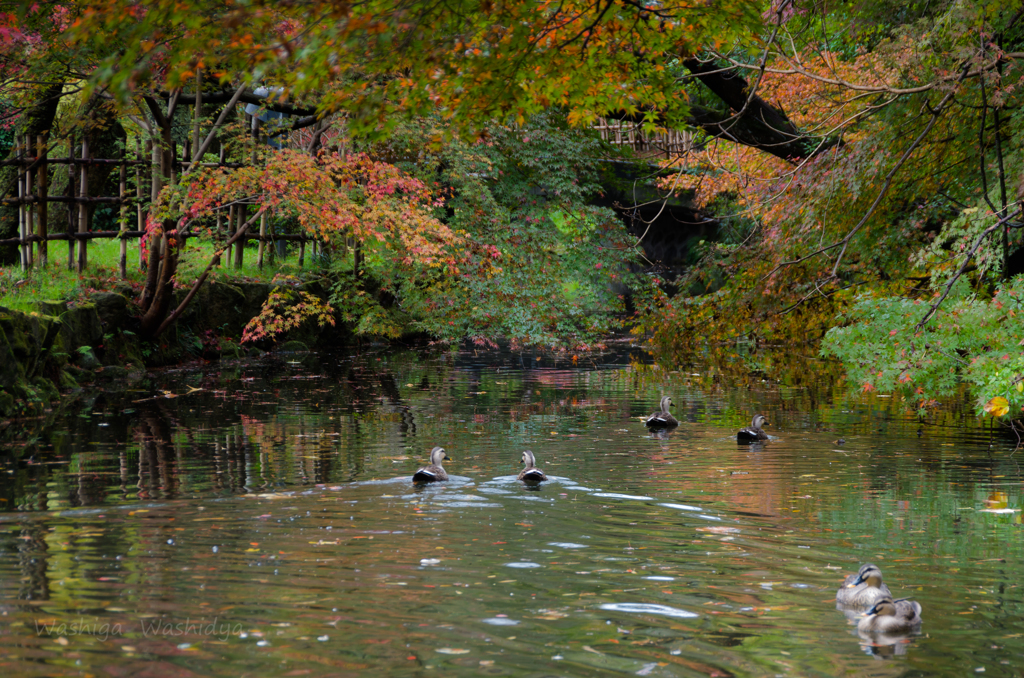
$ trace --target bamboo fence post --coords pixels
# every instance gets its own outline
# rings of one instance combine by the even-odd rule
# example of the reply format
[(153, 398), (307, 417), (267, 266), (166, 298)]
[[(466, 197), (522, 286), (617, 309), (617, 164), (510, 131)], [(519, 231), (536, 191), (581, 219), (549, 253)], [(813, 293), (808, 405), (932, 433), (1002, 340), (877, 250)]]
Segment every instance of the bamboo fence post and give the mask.
[(25, 167), (21, 139), (16, 136), (15, 143), (15, 157), (19, 160), (17, 184), (19, 201), (18, 206), (19, 250), (19, 257), (20, 267), (22, 271), (27, 271), (28, 267), (28, 263), (25, 251), (26, 230), (25, 205)]
[(150, 198), (151, 206), (156, 203), (162, 186), (162, 176), (161, 172), (162, 166), (162, 152), (158, 145), (151, 139), (147, 141), (147, 153), (150, 157), (150, 167), (149, 171), (150, 177)]
[(67, 266), (68, 270), (74, 270), (76, 258), (76, 238), (74, 237), (76, 214), (74, 199), (77, 192), (75, 187), (77, 176), (74, 161), (74, 150), (76, 145), (73, 137), (68, 138), (68, 162), (67, 166), (68, 176), (68, 182), (65, 195), (67, 199), (67, 220), (66, 233), (68, 237), (68, 253)]
[(248, 128), (246, 143), (250, 148), (249, 154), (250, 164), (254, 166), (256, 161), (255, 154), (255, 145), (253, 141), (253, 137), (256, 123), (255, 120), (255, 116), (251, 116), (248, 114), (244, 114), (244, 120), (245, 128)]
[(31, 242), (26, 240), (34, 234), (35, 215), (36, 209), (32, 194), (34, 185), (34, 174), (31, 168), (33, 160), (33, 145), (31, 136), (26, 134), (23, 138), (23, 147), (25, 151), (26, 172), (25, 177), (25, 216), (26, 214), (24, 252), (26, 265), (30, 270), (33, 266), (33, 250)]
[[(137, 231), (144, 231), (145, 227), (145, 223), (143, 207), (143, 192), (142, 167), (141, 163), (142, 157), (142, 147), (141, 140), (136, 137), (135, 150), (135, 157), (136, 163), (135, 168), (136, 194), (137, 202), (136, 209)], [(138, 245), (139, 265), (140, 271), (144, 266), (143, 237), (140, 237)]]
[(38, 234), (40, 238), (38, 245), (38, 258), (40, 269), (46, 269), (48, 262), (48, 167), (47, 160), (48, 156), (47, 141), (45, 135), (40, 134), (37, 138), (37, 154), (41, 161), (37, 174), (39, 199), (38, 218)]
[[(217, 210), (216, 217), (216, 225), (214, 241), (215, 243), (214, 247), (216, 248), (216, 244), (222, 236), (223, 222), (223, 210)], [(219, 256), (218, 258), (218, 266), (219, 264)]]
[[(225, 241), (230, 238), (230, 234), (226, 232), (234, 226), (234, 207), (229, 205), (227, 228), (224, 227), (223, 211), (218, 209), (217, 216), (217, 228), (216, 233), (218, 239), (223, 237)], [(223, 166), (225, 163), (225, 150), (223, 142), (220, 141), (218, 166)], [(221, 259), (218, 255), (217, 260), (217, 266), (221, 266)]]
[(260, 239), (258, 245), (258, 252), (257, 265), (259, 270), (263, 269), (264, 260), (265, 240), (267, 229), (268, 215), (267, 211), (264, 211), (261, 216), (260, 227)]
[[(87, 139), (83, 138), (82, 145), (82, 157), (79, 193), (82, 200), (79, 205), (78, 234), (85, 234), (88, 229), (88, 199), (89, 195), (88, 178), (88, 166), (89, 152)], [(80, 275), (85, 272), (87, 265), (87, 240), (83, 237), (78, 245), (78, 262), (77, 271)]]
[[(196, 99), (194, 111), (194, 115), (192, 135), (192, 153), (198, 151), (202, 143), (201, 136), (201, 121), (202, 99), (202, 69), (196, 69)], [(189, 152), (188, 159), (194, 162), (199, 162), (202, 158), (194, 157)]]
[[(244, 264), (244, 254), (245, 242), (248, 238), (243, 236), (239, 239), (235, 245), (235, 256), (234, 267), (237, 269), (242, 269)], [(232, 229), (233, 233), (238, 233), (242, 226), (247, 221), (247, 205), (243, 204), (239, 204), (236, 209), (237, 225), (233, 224)]]
[(169, 149), (164, 153), (167, 160), (167, 166), (165, 171), (165, 175), (167, 178), (167, 185), (171, 186), (175, 186), (178, 173), (176, 169), (178, 165), (178, 150), (177, 143), (172, 141)]
[(120, 230), (122, 234), (120, 238), (119, 257), (119, 274), (122, 280), (127, 278), (127, 238), (123, 235), (128, 231), (127, 222), (127, 147), (127, 143), (121, 152), (122, 158), (119, 176), (119, 195), (120, 203), (119, 216)]
[[(225, 237), (225, 241), (230, 239), (232, 236), (236, 221), (235, 212), (235, 204), (230, 204), (228, 208), (228, 219), (224, 235)], [(227, 256), (229, 261), (233, 253), (233, 250), (229, 249), (227, 252)]]

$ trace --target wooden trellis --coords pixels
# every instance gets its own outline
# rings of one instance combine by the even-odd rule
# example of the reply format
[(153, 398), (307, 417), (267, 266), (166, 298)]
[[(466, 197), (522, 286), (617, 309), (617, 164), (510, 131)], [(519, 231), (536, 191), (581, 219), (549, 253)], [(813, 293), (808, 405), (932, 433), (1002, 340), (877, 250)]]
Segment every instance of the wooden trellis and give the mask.
[(641, 124), (614, 119), (599, 118), (592, 127), (600, 133), (602, 139), (613, 145), (629, 146), (639, 155), (645, 157), (660, 157), (671, 158), (681, 156), (692, 150), (694, 146), (694, 134), (690, 132), (670, 130), (653, 134), (645, 133)]
[[(88, 242), (93, 239), (120, 239), (119, 275), (124, 279), (127, 275), (128, 240), (138, 240), (139, 265), (143, 267), (142, 241), (150, 203), (156, 200), (162, 186), (161, 171), (162, 150), (150, 140), (144, 145), (137, 140), (132, 154), (119, 158), (92, 158), (87, 142), (68, 141), (69, 154), (62, 157), (52, 157), (45, 137), (41, 135), (33, 139), (23, 136), (15, 140), (13, 159), (0, 161), (0, 165), (18, 167), (16, 195), (0, 201), (18, 208), (19, 237), (0, 240), (0, 246), (18, 246), (22, 270), (46, 268), (50, 255), (48, 244), (52, 241), (66, 241), (68, 245), (67, 267), (80, 273), (86, 270), (88, 263)], [(246, 233), (237, 241), (234, 257), (235, 268), (243, 267), (245, 243), (251, 240), (259, 241), (257, 264), (262, 269), (266, 242), (279, 241), (299, 241), (299, 266), (304, 264), (306, 242), (313, 240), (304, 234), (268, 235), (268, 215), (263, 213), (258, 234)], [(88, 168), (98, 165), (115, 165), (119, 171), (119, 190), (116, 196), (93, 195), (88, 182)], [(89, 208), (101, 204), (119, 205), (119, 229), (103, 231), (89, 230)], [(246, 221), (249, 204), (238, 203), (230, 206), (226, 223), (220, 210), (216, 218), (216, 234), (226, 240)], [(49, 194), (49, 168), (55, 165), (67, 165), (69, 169), (67, 190), (64, 195)], [(63, 233), (48, 232), (51, 203), (68, 204), (67, 226)], [(175, 144), (171, 151), (170, 182), (192, 163), (178, 158), (179, 147)], [(225, 161), (225, 153), (222, 146), (218, 162), (203, 162), (204, 167), (241, 167), (241, 163)], [(128, 195), (128, 172), (134, 169), (135, 195)], [(252, 132), (255, 139), (259, 140), (259, 119), (252, 116)], [(181, 158), (191, 157), (191, 140), (186, 140)], [(199, 234), (185, 232), (178, 235), (182, 240)], [(132, 219), (128, 214), (134, 204)], [(251, 161), (256, 161), (254, 148)]]

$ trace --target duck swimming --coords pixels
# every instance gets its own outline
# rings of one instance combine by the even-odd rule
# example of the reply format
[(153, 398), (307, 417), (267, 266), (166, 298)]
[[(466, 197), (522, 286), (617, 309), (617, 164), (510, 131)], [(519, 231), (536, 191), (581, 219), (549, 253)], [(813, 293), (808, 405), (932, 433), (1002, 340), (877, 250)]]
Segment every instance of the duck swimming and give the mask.
[(678, 420), (669, 413), (668, 409), (672, 402), (670, 396), (662, 396), (660, 403), (660, 410), (649, 415), (644, 422), (646, 426), (653, 428), (663, 428), (674, 427), (678, 425)]
[(527, 450), (522, 453), (521, 463), (525, 465), (518, 475), (517, 480), (529, 483), (537, 483), (547, 480), (546, 476), (540, 469), (536, 467), (534, 454), (531, 451)]
[(432, 449), (430, 456), (430, 465), (419, 469), (415, 473), (412, 479), (414, 483), (426, 483), (449, 480), (448, 476), (442, 465), (442, 460), (450, 460), (443, 448), (437, 446)]
[(856, 575), (849, 575), (837, 592), (836, 597), (837, 603), (842, 605), (864, 607), (871, 606), (883, 598), (891, 598), (891, 592), (882, 580), (882, 574), (879, 568), (871, 563), (863, 564)]
[(872, 607), (858, 623), (858, 631), (864, 633), (900, 634), (916, 631), (921, 623), (921, 605), (915, 601), (904, 599), (894, 600), (889, 596), (885, 596)]
[(737, 434), (738, 443), (749, 443), (768, 440), (768, 435), (763, 431), (762, 426), (770, 424), (762, 414), (758, 414), (753, 417), (750, 427), (741, 429)]

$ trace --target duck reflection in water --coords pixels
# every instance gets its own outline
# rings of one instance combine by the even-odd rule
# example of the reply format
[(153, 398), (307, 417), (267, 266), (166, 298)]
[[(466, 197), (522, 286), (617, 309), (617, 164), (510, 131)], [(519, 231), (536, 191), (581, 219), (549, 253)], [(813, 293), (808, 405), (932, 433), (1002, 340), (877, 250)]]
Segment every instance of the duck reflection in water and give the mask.
[(676, 429), (672, 428), (652, 428), (654, 427), (648, 429), (650, 438), (660, 440), (668, 440)]
[(880, 633), (858, 632), (861, 640), (861, 647), (865, 654), (881, 659), (907, 655), (914, 634), (892, 634)]

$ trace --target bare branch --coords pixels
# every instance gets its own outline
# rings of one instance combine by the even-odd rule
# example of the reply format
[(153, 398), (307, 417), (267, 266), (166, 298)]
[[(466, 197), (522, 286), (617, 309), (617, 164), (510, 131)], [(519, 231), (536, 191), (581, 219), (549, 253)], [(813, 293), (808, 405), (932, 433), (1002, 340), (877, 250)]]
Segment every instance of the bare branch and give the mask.
[[(888, 191), (896, 174), (932, 128), (955, 94), (955, 89), (951, 89), (935, 108), (931, 109), (931, 117), (925, 127), (918, 135), (887, 174), (884, 182), (877, 196), (859, 221), (847, 234), (843, 239), (832, 244), (821, 248), (812, 253), (794, 260), (780, 263), (761, 279), (766, 279), (782, 268), (799, 263), (819, 254), (841, 247), (840, 252), (836, 259), (829, 277), (835, 280), (840, 265), (849, 243), (869, 219)], [(968, 74), (969, 65), (962, 70), (959, 84)]]

